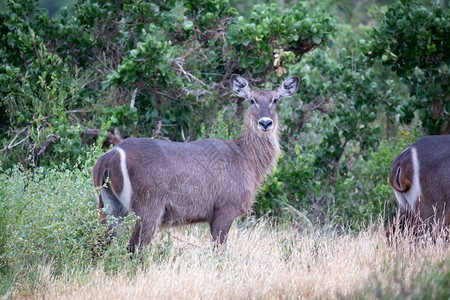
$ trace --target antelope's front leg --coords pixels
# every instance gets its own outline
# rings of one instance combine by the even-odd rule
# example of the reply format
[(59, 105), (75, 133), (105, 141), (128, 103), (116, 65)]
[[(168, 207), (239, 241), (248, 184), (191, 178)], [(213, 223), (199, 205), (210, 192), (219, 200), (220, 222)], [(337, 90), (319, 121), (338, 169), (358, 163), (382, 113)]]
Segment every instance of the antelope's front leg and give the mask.
[(215, 249), (218, 245), (222, 245), (226, 244), (227, 239), (229, 231), (235, 218), (235, 215), (230, 215), (230, 211), (224, 207), (214, 211), (214, 218), (210, 225), (210, 229), (212, 240), (215, 244)]

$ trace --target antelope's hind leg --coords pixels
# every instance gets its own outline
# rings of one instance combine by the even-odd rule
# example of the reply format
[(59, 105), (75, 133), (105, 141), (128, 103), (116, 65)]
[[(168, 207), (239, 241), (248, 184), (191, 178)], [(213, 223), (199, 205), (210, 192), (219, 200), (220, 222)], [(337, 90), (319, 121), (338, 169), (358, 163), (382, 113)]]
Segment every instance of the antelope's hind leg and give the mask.
[(142, 205), (135, 210), (136, 214), (139, 218), (136, 223), (134, 230), (130, 239), (128, 250), (133, 253), (139, 248), (146, 247), (144, 246), (148, 245), (157, 229), (161, 223), (165, 208), (163, 204), (159, 202), (155, 202), (154, 201), (155, 205)]
[[(100, 214), (100, 220), (101, 224), (108, 225), (104, 235), (99, 238), (96, 246), (93, 247), (100, 247), (102, 253), (110, 245), (112, 241), (117, 235), (124, 217), (128, 214), (128, 210), (124, 207), (117, 197), (111, 189), (106, 187), (103, 187), (100, 192), (99, 199), (99, 209), (105, 209)], [(95, 256), (99, 256), (102, 254), (96, 253)]]

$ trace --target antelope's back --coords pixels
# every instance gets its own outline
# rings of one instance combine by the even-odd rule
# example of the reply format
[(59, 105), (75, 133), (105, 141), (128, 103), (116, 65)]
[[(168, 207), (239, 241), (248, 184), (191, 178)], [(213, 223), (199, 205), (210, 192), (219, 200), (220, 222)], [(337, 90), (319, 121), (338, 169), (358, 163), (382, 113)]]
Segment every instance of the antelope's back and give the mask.
[[(244, 172), (245, 166), (240, 163), (242, 159), (236, 146), (229, 141), (210, 139), (187, 143), (180, 143), (144, 138), (128, 138), (120, 143), (114, 148), (99, 158), (94, 168), (94, 184), (100, 187), (103, 183), (105, 170), (109, 171), (110, 182), (114, 190), (119, 194), (122, 190), (123, 180), (120, 168), (120, 156), (116, 148), (123, 149), (133, 193), (140, 195), (149, 194), (157, 198), (169, 198), (173, 201), (186, 203), (190, 201), (193, 208), (195, 203), (200, 204), (213, 201), (221, 194), (248, 194), (248, 190), (244, 191), (239, 187), (249, 185), (247, 181), (249, 180)], [(118, 184), (113, 176), (118, 173)]]
[(421, 172), (427, 175), (435, 178), (439, 181), (446, 179), (450, 179), (450, 135), (440, 135), (436, 136), (426, 136), (421, 138), (410, 146), (417, 149)]

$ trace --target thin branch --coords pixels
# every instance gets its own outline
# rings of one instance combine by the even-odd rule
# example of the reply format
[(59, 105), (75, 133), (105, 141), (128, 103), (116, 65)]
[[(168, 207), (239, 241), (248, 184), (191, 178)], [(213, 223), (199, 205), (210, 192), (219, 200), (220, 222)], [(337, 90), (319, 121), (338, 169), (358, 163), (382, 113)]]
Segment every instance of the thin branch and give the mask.
[(200, 49), (203, 45), (205, 43), (203, 43), (199, 44), (197, 47), (193, 48), (190, 48), (188, 52), (182, 56), (180, 58), (184, 60), (187, 57), (193, 53), (197, 53), (199, 48)]
[(323, 102), (328, 102), (329, 100), (329, 98), (321, 99), (320, 98), (313, 100), (313, 101), (306, 105), (306, 109), (310, 111), (317, 109), (318, 110), (326, 114), (330, 114), (330, 107), (327, 105), (321, 105), (325, 103)]
[(337, 178), (339, 174), (339, 167), (341, 163), (341, 160), (344, 154), (347, 143), (351, 140), (349, 139), (345, 139), (345, 141), (342, 147), (343, 149), (339, 156), (339, 158), (335, 160), (331, 163), (333, 165), (334, 169), (333, 175), (331, 179), (331, 184), (333, 187), (335, 186), (337, 182)]
[(130, 104), (130, 108), (133, 108), (135, 105), (135, 100), (138, 90), (138, 88), (135, 88), (135, 90), (133, 92)]
[(27, 136), (20, 141), (15, 144), (11, 146), (10, 147), (9, 145), (7, 150), (10, 150), (15, 147), (19, 145), (29, 138), (30, 136), (29, 132), (27, 135)]
[(183, 245), (185, 246), (181, 247), (181, 250), (184, 250), (187, 246), (191, 246), (197, 248), (202, 248), (201, 246), (197, 245), (194, 244), (176, 236), (177, 235), (172, 235), (173, 238), (185, 244)]
[(158, 90), (152, 90), (152, 92), (159, 95), (172, 100), (178, 100), (178, 98), (176, 98), (165, 93), (157, 91)]
[(325, 99), (321, 99), (320, 98), (313, 100), (313, 101), (306, 105), (306, 109), (309, 110), (313, 110), (317, 108), (321, 105), (327, 100)]
[[(115, 145), (124, 139), (121, 136), (119, 129), (117, 127), (115, 128), (114, 129), (114, 134), (108, 131), (107, 134), (107, 139), (110, 144)], [(84, 132), (84, 134), (93, 136), (97, 136), (101, 134), (101, 129), (93, 128), (86, 128)]]
[(92, 111), (90, 110), (86, 110), (81, 109), (77, 110), (70, 110), (64, 112), (66, 113), (87, 113)]
[(223, 75), (224, 74), (216, 73), (204, 73), (206, 72), (202, 73), (203, 75), (208, 76), (218, 76), (222, 77)]
[(96, 128), (87, 128), (84, 133), (88, 135), (99, 135), (101, 132), (101, 130)]
[(115, 142), (118, 143), (123, 140), (122, 136), (121, 135), (118, 127), (115, 127), (114, 130), (114, 134)]
[(53, 143), (58, 142), (56, 141), (60, 140), (60, 135), (56, 134), (49, 134), (46, 138), (46, 140), (42, 145), (38, 153), (36, 154), (39, 156), (43, 154), (47, 148), (47, 147)]
[[(15, 147), (19, 145), (29, 138), (30, 136), (30, 131), (29, 133), (30, 125), (29, 125), (27, 126), (26, 126), (17, 132), (14, 137), (9, 144), (2, 149), (0, 151), (1, 152), (10, 150)], [(27, 129), (28, 131), (28, 132), (25, 138), (14, 144), (14, 141), (18, 138), (20, 134), (26, 131)]]
[(162, 136), (162, 120), (158, 120), (157, 124), (157, 128), (153, 130), (152, 136), (154, 137), (158, 137)]
[(206, 87), (207, 87), (207, 85), (199, 79), (193, 75), (188, 71), (187, 71), (183, 68), (184, 60), (184, 59), (180, 57), (174, 59), (173, 62), (176, 66), (178, 66), (179, 71), (185, 75), (189, 82), (192, 82), (191, 79)]

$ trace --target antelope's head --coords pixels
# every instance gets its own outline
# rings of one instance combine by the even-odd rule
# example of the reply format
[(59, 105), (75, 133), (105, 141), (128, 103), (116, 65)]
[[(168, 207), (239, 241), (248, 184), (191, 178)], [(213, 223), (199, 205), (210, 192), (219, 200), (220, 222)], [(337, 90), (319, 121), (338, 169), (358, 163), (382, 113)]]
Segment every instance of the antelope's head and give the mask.
[(282, 98), (291, 97), (297, 91), (299, 84), (299, 77), (295, 76), (292, 77), (283, 82), (277, 90), (258, 90), (254, 91), (250, 89), (248, 82), (244, 78), (234, 73), (231, 77), (231, 83), (232, 89), (236, 96), (243, 98), (250, 102), (250, 106), (247, 111), (246, 118), (246, 126), (253, 131), (264, 134), (265, 133), (273, 133), (277, 127), (277, 121), (276, 107)]

